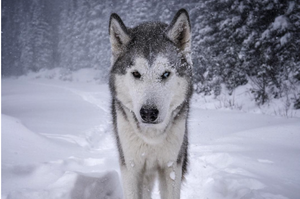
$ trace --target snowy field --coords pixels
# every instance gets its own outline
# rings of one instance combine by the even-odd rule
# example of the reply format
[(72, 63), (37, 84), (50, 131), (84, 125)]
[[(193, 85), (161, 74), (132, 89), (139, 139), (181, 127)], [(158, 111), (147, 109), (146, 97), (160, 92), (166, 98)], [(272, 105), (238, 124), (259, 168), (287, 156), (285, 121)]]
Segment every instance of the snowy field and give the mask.
[[(93, 83), (77, 82), (65, 82), (58, 80), (19, 78), (19, 79), (2, 79), (2, 117), (1, 121), (2, 141), (2, 199), (113, 199), (122, 198), (118, 157), (111, 126), (110, 109), (110, 100), (108, 86)], [(183, 199), (300, 199), (300, 120), (295, 111), (293, 118), (289, 118), (265, 114), (250, 108), (245, 104), (237, 103), (241, 110), (231, 110), (220, 103), (215, 105), (209, 100), (194, 94), (189, 122), (190, 136), (190, 160), (189, 171), (181, 193)], [(159, 198), (157, 187), (153, 194), (153, 198)]]

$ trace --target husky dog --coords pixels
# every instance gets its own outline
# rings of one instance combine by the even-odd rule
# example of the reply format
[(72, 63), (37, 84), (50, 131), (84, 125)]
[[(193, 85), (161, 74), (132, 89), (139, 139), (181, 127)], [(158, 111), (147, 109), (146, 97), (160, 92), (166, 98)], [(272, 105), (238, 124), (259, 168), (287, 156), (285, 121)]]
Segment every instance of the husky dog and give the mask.
[(133, 28), (126, 27), (119, 16), (114, 13), (110, 16), (109, 31), (112, 55), (111, 59), (110, 88), (112, 99), (112, 111), (114, 130), (119, 154), (120, 166), (123, 183), (124, 195), (126, 199), (150, 199), (155, 179), (158, 175), (161, 198), (166, 199), (179, 199), (182, 180), (187, 170), (188, 158), (188, 141), (187, 120), (189, 109), (189, 104), (192, 93), (191, 31), (188, 12), (184, 9), (180, 9), (169, 25), (161, 22), (149, 22), (143, 23)]

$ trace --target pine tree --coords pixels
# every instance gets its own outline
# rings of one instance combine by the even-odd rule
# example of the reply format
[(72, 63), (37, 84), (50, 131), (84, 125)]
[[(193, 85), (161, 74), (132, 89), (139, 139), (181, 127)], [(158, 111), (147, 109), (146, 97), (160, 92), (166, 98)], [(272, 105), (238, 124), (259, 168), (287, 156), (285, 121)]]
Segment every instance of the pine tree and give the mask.
[(24, 8), (25, 2), (21, 1), (13, 0), (9, 2), (2, 1), (2, 42), (1, 41), (2, 48), (1, 54), (2, 64), (2, 75), (18, 75), (23, 74), (23, 69), (20, 63), (20, 59), (21, 53), (20, 49), (22, 46), (19, 41), (24, 29), (24, 23), (23, 19), (26, 19), (26, 15)]
[(38, 71), (43, 68), (52, 68), (53, 66), (53, 45), (50, 33), (50, 26), (48, 22), (46, 21), (45, 16), (43, 13), (44, 5), (39, 0), (33, 2), (32, 7), (32, 19), (31, 24), (33, 33), (32, 36), (31, 40), (33, 49), (33, 64), (30, 66), (24, 66), (30, 70), (37, 71)]
[(299, 15), (299, 6), (292, 2), (282, 1), (278, 1), (274, 2), (270, 0), (268, 1), (254, 1), (249, 4), (252, 8), (247, 19), (248, 29), (252, 32), (244, 42), (241, 52), (243, 55), (243, 66), (247, 73), (254, 82), (256, 86), (253, 90), (253, 92), (256, 96), (257, 102), (262, 104), (265, 103), (268, 98), (275, 97), (281, 97), (283, 93), (288, 89), (287, 81), (292, 80), (291, 73), (295, 73), (297, 60), (299, 60), (299, 55), (297, 55), (297, 50), (299, 53), (299, 45), (293, 45), (299, 42), (299, 25), (297, 25), (298, 18), (294, 15)]
[[(241, 9), (242, 2), (238, 1), (225, 1), (209, 0), (199, 5), (197, 12), (199, 15), (195, 20), (196, 27), (195, 28), (196, 35), (193, 40), (198, 44), (194, 48), (194, 62), (201, 65), (196, 72), (195, 80), (201, 80), (200, 88), (198, 88), (199, 93), (204, 90), (208, 93), (216, 88), (218, 91), (220, 88), (220, 83), (225, 83), (227, 89), (231, 92), (238, 86), (247, 83), (245, 72), (241, 68), (241, 62), (238, 57), (241, 45), (246, 35), (243, 25), (245, 9)], [(221, 92), (215, 91), (216, 95)]]
[(89, 4), (87, 1), (81, 0), (77, 2), (77, 8), (74, 13), (74, 17), (72, 23), (73, 24), (71, 36), (73, 47), (71, 52), (70, 52), (72, 56), (72, 60), (71, 62), (72, 64), (70, 68), (73, 70), (78, 70), (78, 69), (90, 67), (88, 62), (89, 48), (89, 41), (87, 25), (89, 18), (88, 19)]
[(59, 25), (58, 24), (59, 29), (58, 34), (59, 34), (58, 38), (59, 38), (58, 44), (59, 64), (60, 67), (69, 70), (72, 68), (72, 60), (73, 44), (72, 40), (73, 24), (73, 19), (75, 11), (75, 6), (73, 2), (73, 0), (69, 0), (64, 2), (60, 16)]
[[(88, 55), (90, 67), (94, 68), (99, 70), (99, 79), (103, 81), (107, 80), (110, 64), (110, 52), (109, 48), (108, 31), (106, 28), (108, 27), (108, 21), (107, 19), (110, 14), (110, 9), (109, 9), (111, 1), (107, 1), (106, 3), (102, 4), (98, 1), (93, 1), (95, 2), (91, 2), (91, 6), (88, 14), (89, 18), (87, 25), (88, 34), (89, 42), (88, 41), (89, 54)], [(104, 26), (105, 28), (100, 28)]]

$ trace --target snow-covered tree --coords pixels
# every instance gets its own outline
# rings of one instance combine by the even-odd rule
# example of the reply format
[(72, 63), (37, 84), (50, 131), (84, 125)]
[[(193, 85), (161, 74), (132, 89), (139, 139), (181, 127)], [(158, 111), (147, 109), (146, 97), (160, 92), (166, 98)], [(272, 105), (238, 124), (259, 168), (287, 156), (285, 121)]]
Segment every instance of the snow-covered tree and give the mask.
[[(196, 72), (195, 77), (196, 81), (200, 81), (199, 87), (197, 88), (199, 92), (204, 91), (208, 93), (212, 90), (220, 88), (220, 83), (224, 83), (231, 92), (234, 88), (247, 82), (245, 73), (241, 68), (241, 63), (238, 57), (238, 53), (240, 50), (242, 42), (246, 34), (243, 26), (244, 18), (243, 14), (247, 11), (240, 8), (242, 2), (238, 1), (227, 1), (207, 0), (200, 4), (196, 12), (200, 15), (195, 19), (194, 38), (194, 55), (195, 63), (201, 67), (195, 68)], [(215, 93), (219, 93), (217, 90)]]
[(53, 66), (53, 41), (51, 37), (51, 29), (49, 23), (46, 19), (46, 17), (44, 14), (44, 6), (41, 2), (41, 1), (36, 0), (35, 2), (34, 0), (31, 9), (32, 16), (31, 25), (31, 44), (33, 49), (32, 60), (32, 65), (28, 65), (24, 66), (26, 68), (26, 72), (28, 70), (38, 71), (43, 68), (52, 68)]
[(294, 82), (295, 80), (292, 76), (300, 66), (295, 63), (299, 63), (299, 54), (296, 53), (300, 50), (299, 44), (300, 40), (299, 34), (300, 30), (299, 21), (299, 5), (292, 1), (270, 1), (254, 1), (249, 5), (252, 8), (247, 19), (248, 30), (250, 30), (250, 33), (247, 39), (243, 41), (243, 46), (240, 53), (243, 63), (243, 67), (249, 76), (256, 80), (254, 80), (257, 87), (253, 89), (259, 103), (264, 103), (268, 97), (281, 97), (283, 93), (289, 88), (288, 82), (290, 81)]
[(298, 79), (293, 77), (299, 70), (299, 35), (300, 31), (299, 24), (299, 5), (294, 1), (279, 1), (267, 0), (263, 1), (257, 0), (250, 1), (244, 0), (231, 0), (227, 1), (208, 0), (201, 2), (193, 12), (199, 13), (194, 22), (194, 63), (198, 65), (195, 69), (195, 82), (198, 86), (196, 87), (198, 92), (212, 93), (216, 94), (220, 93), (220, 84), (225, 84), (230, 93), (238, 86), (247, 83), (248, 80), (252, 81), (254, 87), (252, 91), (258, 103), (265, 103), (269, 97), (280, 97)]

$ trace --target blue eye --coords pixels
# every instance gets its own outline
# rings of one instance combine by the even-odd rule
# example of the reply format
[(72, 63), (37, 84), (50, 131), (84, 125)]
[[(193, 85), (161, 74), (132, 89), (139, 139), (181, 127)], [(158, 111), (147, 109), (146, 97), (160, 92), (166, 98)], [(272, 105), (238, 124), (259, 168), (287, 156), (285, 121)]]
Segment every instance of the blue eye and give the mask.
[(167, 79), (170, 75), (171, 73), (169, 71), (165, 71), (161, 76), (162, 79)]

